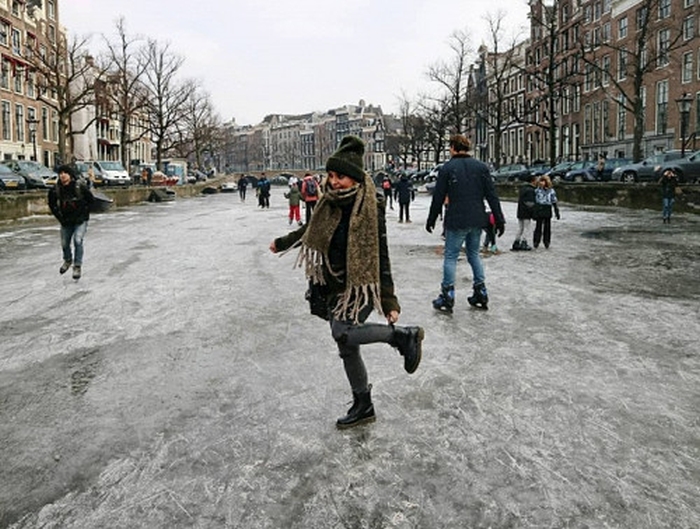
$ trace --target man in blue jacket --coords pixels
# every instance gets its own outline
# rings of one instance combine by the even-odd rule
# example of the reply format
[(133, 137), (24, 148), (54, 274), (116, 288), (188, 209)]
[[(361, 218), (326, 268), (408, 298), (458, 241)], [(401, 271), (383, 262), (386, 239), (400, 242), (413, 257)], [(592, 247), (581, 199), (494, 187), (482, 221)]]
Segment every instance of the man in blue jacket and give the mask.
[(435, 309), (449, 313), (453, 311), (455, 295), (454, 287), (457, 261), (462, 245), (466, 244), (467, 259), (472, 269), (473, 277), (473, 295), (467, 298), (471, 306), (487, 310), (488, 306), (488, 298), (483, 267), (479, 253), (482, 229), (490, 223), (483, 201), (487, 202), (495, 218), (496, 231), (499, 237), (503, 235), (505, 227), (505, 220), (489, 169), (484, 163), (473, 158), (468, 153), (471, 144), (466, 137), (458, 134), (451, 137), (449, 143), (451, 158), (439, 171), (425, 230), (431, 233), (444, 205), (447, 201), (444, 219), (445, 233), (443, 275), (440, 295), (432, 302)]

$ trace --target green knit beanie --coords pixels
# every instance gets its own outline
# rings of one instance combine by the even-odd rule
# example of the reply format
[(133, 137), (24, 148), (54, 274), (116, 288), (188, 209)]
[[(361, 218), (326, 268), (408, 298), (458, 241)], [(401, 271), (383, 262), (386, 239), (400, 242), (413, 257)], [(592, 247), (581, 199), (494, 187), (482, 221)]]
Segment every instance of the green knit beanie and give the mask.
[(326, 170), (335, 172), (339, 174), (348, 176), (359, 182), (363, 182), (365, 174), (363, 166), (364, 144), (362, 140), (357, 136), (349, 135), (342, 138), (340, 145), (336, 151), (328, 158), (326, 165)]

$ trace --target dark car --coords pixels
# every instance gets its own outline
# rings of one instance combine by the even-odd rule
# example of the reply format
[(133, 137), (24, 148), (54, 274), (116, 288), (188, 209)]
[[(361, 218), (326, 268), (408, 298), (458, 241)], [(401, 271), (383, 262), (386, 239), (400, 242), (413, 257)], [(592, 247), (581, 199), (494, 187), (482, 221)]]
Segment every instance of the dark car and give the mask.
[(616, 168), (627, 165), (632, 161), (627, 158), (607, 158), (601, 174), (599, 174), (597, 162), (588, 161), (582, 162), (577, 162), (573, 164), (568, 172), (562, 177), (562, 181), (573, 182), (583, 182), (610, 181), (612, 173)]
[(28, 160), (5, 160), (2, 163), (24, 178), (27, 189), (44, 189), (48, 187), (46, 181), (56, 176), (55, 172), (37, 162)]
[(628, 183), (647, 181), (652, 181), (658, 178), (656, 175), (663, 164), (667, 162), (681, 158), (681, 150), (672, 150), (661, 153), (655, 154), (639, 162), (624, 165), (613, 170), (611, 177), (612, 181), (618, 181)]
[(20, 175), (11, 170), (7, 165), (0, 164), (0, 190), (6, 191), (17, 190), (22, 190), (26, 189), (25, 179)]
[(491, 174), (495, 182), (508, 182), (527, 181), (530, 177), (530, 172), (527, 166), (523, 164), (510, 164), (508, 165), (503, 165), (491, 173)]
[(540, 176), (546, 174), (550, 171), (551, 167), (549, 164), (534, 164), (529, 167), (530, 174), (536, 176)]
[(546, 173), (554, 183), (561, 180), (564, 175), (569, 171), (571, 167), (575, 162), (571, 161), (564, 161), (566, 162), (561, 162), (553, 167)]
[(672, 169), (676, 174), (680, 183), (696, 183), (700, 182), (700, 151), (696, 151), (682, 158), (662, 164), (657, 171), (655, 177), (658, 180), (665, 169)]

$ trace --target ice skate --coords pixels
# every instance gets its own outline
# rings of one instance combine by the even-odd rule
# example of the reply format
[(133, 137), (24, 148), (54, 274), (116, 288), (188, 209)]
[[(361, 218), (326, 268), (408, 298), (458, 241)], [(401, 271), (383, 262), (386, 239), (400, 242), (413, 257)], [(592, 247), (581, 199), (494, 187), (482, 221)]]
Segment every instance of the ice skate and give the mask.
[(483, 282), (478, 284), (474, 286), (474, 291), (472, 296), (468, 297), (468, 301), (471, 306), (484, 310), (488, 310), (488, 295), (487, 290)]
[(434, 308), (439, 311), (452, 314), (453, 311), (454, 301), (454, 287), (442, 287), (440, 295), (432, 302)]

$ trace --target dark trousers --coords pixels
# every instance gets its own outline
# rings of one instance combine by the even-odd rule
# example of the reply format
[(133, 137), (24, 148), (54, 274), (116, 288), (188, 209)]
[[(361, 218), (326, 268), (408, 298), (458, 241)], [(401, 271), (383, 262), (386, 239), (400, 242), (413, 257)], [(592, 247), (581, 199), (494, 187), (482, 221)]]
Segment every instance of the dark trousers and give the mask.
[(306, 223), (308, 224), (310, 220), (312, 213), (317, 201), (313, 200), (315, 201), (309, 201), (305, 202), (306, 210), (306, 214), (305, 212), (306, 218)]
[(536, 224), (533, 236), (533, 244), (536, 249), (539, 245), (541, 240), (543, 242), (545, 247), (548, 248), (550, 244), (551, 240), (551, 218), (542, 218), (540, 219), (536, 219)]
[(399, 202), (399, 218), (400, 222), (403, 222), (404, 218), (404, 214), (405, 215), (405, 219), (406, 221), (410, 221), (410, 217), (409, 210), (410, 202), (406, 202), (406, 203)]

